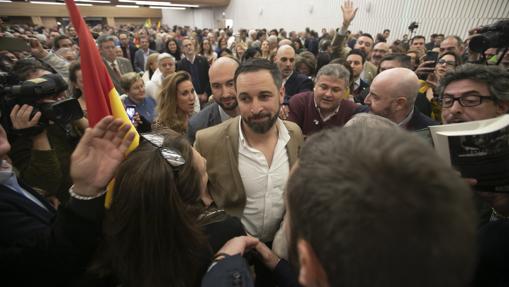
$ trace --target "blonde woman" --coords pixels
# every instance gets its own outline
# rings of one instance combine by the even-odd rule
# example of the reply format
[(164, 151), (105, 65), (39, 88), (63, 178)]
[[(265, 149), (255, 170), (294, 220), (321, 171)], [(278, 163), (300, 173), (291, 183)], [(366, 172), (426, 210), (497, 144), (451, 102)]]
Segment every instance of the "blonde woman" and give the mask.
[(184, 71), (179, 71), (171, 75), (163, 81), (163, 86), (158, 98), (159, 100), (156, 109), (157, 117), (154, 125), (154, 129), (165, 128), (169, 128), (181, 134), (186, 134), (189, 120), (194, 112), (194, 107), (196, 99), (195, 93), (190, 75)]
[(158, 66), (158, 56), (161, 54), (157, 53), (151, 53), (147, 58), (146, 64), (145, 67), (145, 71), (142, 77), (144, 83), (147, 83), (152, 77), (155, 71), (157, 70)]

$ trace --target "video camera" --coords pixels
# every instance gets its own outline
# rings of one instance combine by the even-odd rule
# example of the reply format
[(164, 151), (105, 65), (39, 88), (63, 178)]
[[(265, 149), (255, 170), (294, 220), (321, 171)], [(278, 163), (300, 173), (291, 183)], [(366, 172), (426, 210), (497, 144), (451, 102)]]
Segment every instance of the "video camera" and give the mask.
[[(35, 107), (30, 116), (31, 119), (39, 110), (42, 114), (37, 126), (26, 131), (22, 130), (18, 132), (25, 132), (29, 134), (36, 134), (44, 129), (51, 121), (61, 125), (66, 125), (83, 117), (83, 112), (77, 99), (53, 100), (49, 97), (55, 97), (60, 93), (67, 90), (68, 86), (64, 79), (59, 74), (48, 74), (41, 77), (25, 81), (18, 85), (14, 85), (6, 87), (0, 87), (2, 94), (2, 98), (6, 119), (15, 105), (21, 106), (25, 104)], [(8, 127), (12, 127), (12, 123), (8, 120)]]
[(418, 23), (414, 21), (415, 22), (413, 22), (408, 26), (408, 30), (409, 29), (412, 34), (416, 28), (417, 29), (419, 27)]
[(509, 47), (509, 20), (501, 20), (491, 25), (480, 27), (477, 32), (481, 35), (474, 36), (470, 41), (469, 44), (469, 49), (475, 52), (481, 53), (490, 48), (502, 48)]

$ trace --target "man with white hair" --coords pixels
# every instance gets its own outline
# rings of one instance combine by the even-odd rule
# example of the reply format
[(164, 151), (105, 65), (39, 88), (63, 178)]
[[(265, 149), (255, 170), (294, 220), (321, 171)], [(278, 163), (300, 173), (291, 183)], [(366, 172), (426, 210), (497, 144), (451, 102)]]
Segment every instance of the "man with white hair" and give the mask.
[(382, 72), (375, 77), (371, 85), (369, 93), (364, 101), (371, 113), (387, 118), (400, 126), (408, 130), (419, 130), (438, 123), (415, 109), (415, 102), (420, 85), (417, 77), (415, 73), (409, 69), (403, 68), (394, 68)]
[(157, 57), (158, 69), (154, 73), (151, 78), (150, 82), (147, 82), (146, 89), (146, 96), (149, 96), (157, 100), (158, 99), (158, 95), (161, 89), (162, 85), (163, 79), (175, 72), (175, 66), (176, 62), (174, 57), (167, 53), (162, 53)]

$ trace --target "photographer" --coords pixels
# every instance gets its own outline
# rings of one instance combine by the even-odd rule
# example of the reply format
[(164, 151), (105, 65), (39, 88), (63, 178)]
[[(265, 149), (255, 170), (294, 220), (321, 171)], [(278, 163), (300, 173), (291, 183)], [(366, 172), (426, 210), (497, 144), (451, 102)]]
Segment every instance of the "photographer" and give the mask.
[[(67, 85), (60, 76), (42, 69), (41, 65), (35, 60), (19, 60), (13, 70), (20, 79), (27, 80), (17, 87), (7, 87), (5, 97), (3, 119), (10, 141), (14, 146), (9, 154), (15, 168), (20, 172), (20, 178), (30, 185), (41, 189), (47, 192), (44, 196), (55, 196), (61, 201), (65, 201), (68, 197), (66, 190), (70, 187), (71, 183), (69, 172), (70, 156), (76, 145), (85, 126), (78, 121), (83, 115), (78, 103), (69, 102), (77, 100), (65, 100), (65, 92)], [(39, 111), (35, 111), (34, 107), (38, 107)]]
[(88, 129), (72, 155), (71, 172), (74, 185), (69, 191), (71, 198), (68, 203), (56, 210), (43, 198), (16, 176), (6, 158), (11, 146), (7, 139), (4, 129), (0, 126), (0, 251), (1, 256), (0, 267), (3, 286), (71, 286), (71, 281), (76, 279), (84, 269), (96, 247), (101, 233), (105, 187), (114, 174), (134, 136), (133, 134), (126, 135), (130, 127), (111, 117), (105, 117), (92, 129)]

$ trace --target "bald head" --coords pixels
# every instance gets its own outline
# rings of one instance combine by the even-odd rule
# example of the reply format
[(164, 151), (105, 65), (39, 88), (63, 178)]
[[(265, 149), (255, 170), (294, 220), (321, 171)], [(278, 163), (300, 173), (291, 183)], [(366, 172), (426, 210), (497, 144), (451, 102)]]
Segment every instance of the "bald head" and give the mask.
[(403, 68), (393, 68), (382, 72), (375, 77), (370, 87), (370, 92), (364, 102), (369, 106), (372, 113), (389, 119), (398, 124), (404, 120), (409, 114), (413, 110), (418, 91), (420, 85), (417, 77), (414, 72), (409, 69)]
[(284, 45), (278, 48), (278, 49), (274, 60), (282, 74), (283, 78), (286, 78), (293, 72), (294, 68), (295, 56), (295, 52), (293, 48), (289, 45)]
[(413, 106), (417, 94), (420, 87), (419, 81), (417, 76), (412, 70), (405, 68), (393, 68), (382, 72), (375, 77), (372, 84), (375, 84), (375, 80), (378, 85), (384, 85), (388, 91), (389, 90), (393, 97), (393, 98), (402, 97), (406, 98), (409, 104)]
[(280, 47), (286, 45), (291, 45), (292, 43), (292, 41), (288, 39), (284, 39), (280, 41), (279, 44)]
[(238, 61), (230, 57), (220, 57), (213, 63), (209, 69), (209, 79), (214, 100), (219, 105), (231, 116), (235, 116), (237, 106), (236, 93), (234, 85), (234, 74), (239, 65)]

